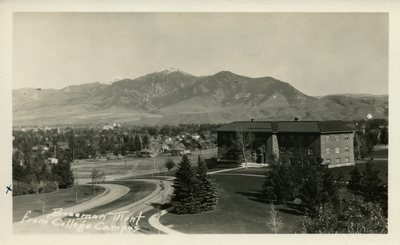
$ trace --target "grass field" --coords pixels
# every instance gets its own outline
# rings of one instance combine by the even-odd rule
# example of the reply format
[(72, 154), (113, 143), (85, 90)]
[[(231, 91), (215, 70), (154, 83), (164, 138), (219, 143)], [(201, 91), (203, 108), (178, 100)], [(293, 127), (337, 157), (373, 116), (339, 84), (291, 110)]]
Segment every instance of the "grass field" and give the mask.
[[(90, 178), (91, 172), (94, 167), (101, 172), (104, 171), (106, 175), (123, 174), (127, 174), (134, 173), (139, 176), (141, 175), (161, 173), (167, 172), (168, 170), (164, 165), (167, 159), (171, 159), (178, 165), (182, 158), (181, 156), (176, 156), (161, 155), (151, 158), (127, 158), (125, 164), (125, 159), (116, 159), (108, 161), (104, 159), (97, 161), (90, 161), (80, 160), (75, 162), (71, 167), (75, 174), (79, 179), (86, 178)], [(209, 158), (215, 155), (216, 149), (212, 150), (203, 150), (200, 154), (200, 151), (194, 151), (189, 157), (194, 166), (197, 162), (197, 157), (201, 154), (205, 158)]]
[[(219, 194), (218, 204), (216, 210), (206, 213), (190, 215), (178, 215), (169, 213), (161, 217), (161, 223), (183, 233), (194, 234), (257, 234), (272, 233), (267, 227), (266, 222), (268, 217), (268, 212), (270, 208), (269, 204), (260, 200), (261, 194), (261, 188), (264, 178), (247, 176), (214, 174), (212, 176), (218, 188)], [(279, 233), (289, 233), (301, 220), (304, 217), (293, 208), (277, 205), (276, 208), (280, 211), (279, 215), (286, 224)]]
[[(19, 196), (13, 197), (13, 222), (21, 221), (28, 210), (32, 211), (28, 216), (32, 218), (42, 215), (42, 203), (38, 202), (41, 194), (34, 194), (30, 195)], [(75, 193), (73, 187), (68, 189), (61, 189), (56, 192), (48, 193), (48, 201), (45, 205), (45, 214), (52, 213), (54, 208), (67, 208), (76, 205), (75, 198)], [(90, 185), (84, 185), (80, 187), (78, 197), (79, 203), (82, 203), (91, 199), (94, 197), (93, 187)], [(105, 189), (101, 187), (97, 187), (96, 192), (96, 196), (104, 192)]]

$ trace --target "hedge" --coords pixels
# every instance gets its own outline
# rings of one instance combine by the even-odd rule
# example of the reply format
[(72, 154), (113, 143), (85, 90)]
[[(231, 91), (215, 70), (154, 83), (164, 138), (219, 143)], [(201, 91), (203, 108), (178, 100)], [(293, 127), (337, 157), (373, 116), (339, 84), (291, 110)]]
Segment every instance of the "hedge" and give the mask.
[(26, 183), (24, 182), (13, 181), (12, 187), (13, 186), (12, 190), (13, 196), (18, 196), (30, 194), (45, 193), (52, 192), (58, 190), (58, 182), (56, 181), (49, 181), (45, 182), (41, 181), (39, 183), (37, 182)]

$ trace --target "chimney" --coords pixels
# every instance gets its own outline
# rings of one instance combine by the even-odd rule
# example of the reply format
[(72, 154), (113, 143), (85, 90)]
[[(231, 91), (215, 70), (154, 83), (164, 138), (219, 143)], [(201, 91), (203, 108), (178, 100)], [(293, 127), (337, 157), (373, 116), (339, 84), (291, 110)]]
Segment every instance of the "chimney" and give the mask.
[(295, 122), (299, 121), (299, 119), (297, 116), (295, 119), (294, 117), (294, 121), (297, 121)]
[(251, 121), (252, 122), (255, 120), (252, 118)]

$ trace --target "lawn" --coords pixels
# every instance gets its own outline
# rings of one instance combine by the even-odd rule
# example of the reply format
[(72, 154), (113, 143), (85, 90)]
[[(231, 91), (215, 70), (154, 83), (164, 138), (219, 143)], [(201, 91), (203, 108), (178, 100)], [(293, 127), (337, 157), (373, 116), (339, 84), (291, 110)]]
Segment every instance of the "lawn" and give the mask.
[[(79, 160), (79, 162), (72, 165), (71, 168), (73, 169), (74, 173), (78, 175), (78, 178), (90, 178), (91, 172), (94, 167), (101, 172), (104, 171), (106, 175), (122, 174), (131, 173), (136, 173), (137, 176), (150, 174), (163, 173), (168, 170), (164, 165), (167, 159), (172, 159), (176, 163), (176, 167), (172, 168), (175, 170), (182, 158), (181, 156), (158, 155), (158, 156), (150, 158), (134, 158), (130, 157), (126, 159), (126, 163), (124, 158), (117, 160), (118, 159), (108, 161), (104, 159), (97, 161), (91, 161)], [(197, 163), (197, 157), (201, 153), (197, 151), (190, 155), (189, 157), (193, 165)], [(202, 152), (202, 156), (205, 158), (209, 158), (213, 156), (210, 149), (209, 152)]]
[[(42, 215), (42, 204), (38, 202), (41, 194), (33, 194), (31, 195), (17, 196), (13, 197), (13, 222), (21, 221), (28, 210), (32, 211), (28, 216), (32, 218)], [(52, 213), (54, 208), (67, 208), (76, 205), (75, 198), (75, 192), (73, 188), (67, 189), (61, 189), (57, 191), (48, 194), (48, 200), (45, 205), (45, 214)], [(79, 204), (89, 200), (93, 198), (93, 189), (92, 185), (84, 185), (80, 187), (78, 196)], [(105, 189), (101, 187), (97, 187), (96, 196), (104, 192)]]
[[(189, 234), (260, 234), (273, 233), (266, 227), (266, 222), (268, 218), (269, 204), (264, 202), (260, 199), (261, 195), (261, 188), (264, 178), (248, 176), (230, 175), (224, 174), (215, 174), (211, 176), (214, 180), (218, 188), (219, 194), (218, 204), (216, 210), (206, 213), (190, 215), (178, 215), (169, 213), (161, 217), (161, 223), (166, 226), (178, 231)], [(283, 220), (285, 224), (280, 233), (289, 233), (302, 220), (303, 216), (294, 209), (277, 204), (276, 208), (280, 211), (279, 215)]]

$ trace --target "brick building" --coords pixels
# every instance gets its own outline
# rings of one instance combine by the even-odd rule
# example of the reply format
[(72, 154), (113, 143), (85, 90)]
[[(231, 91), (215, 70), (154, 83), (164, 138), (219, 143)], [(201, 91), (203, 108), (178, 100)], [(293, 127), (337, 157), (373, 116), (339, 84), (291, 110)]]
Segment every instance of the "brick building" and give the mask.
[(232, 142), (235, 137), (237, 130), (244, 132), (251, 132), (254, 136), (252, 147), (253, 161), (260, 163), (268, 163), (269, 156), (275, 154), (281, 163), (288, 164), (297, 156), (301, 153), (310, 161), (316, 161), (322, 158), (324, 163), (334, 166), (350, 165), (354, 164), (354, 128), (350, 127), (339, 122), (319, 121), (247, 121), (245, 122), (234, 122), (223, 126), (215, 130), (217, 132), (218, 160), (232, 160), (236, 158), (235, 152), (232, 146)]

